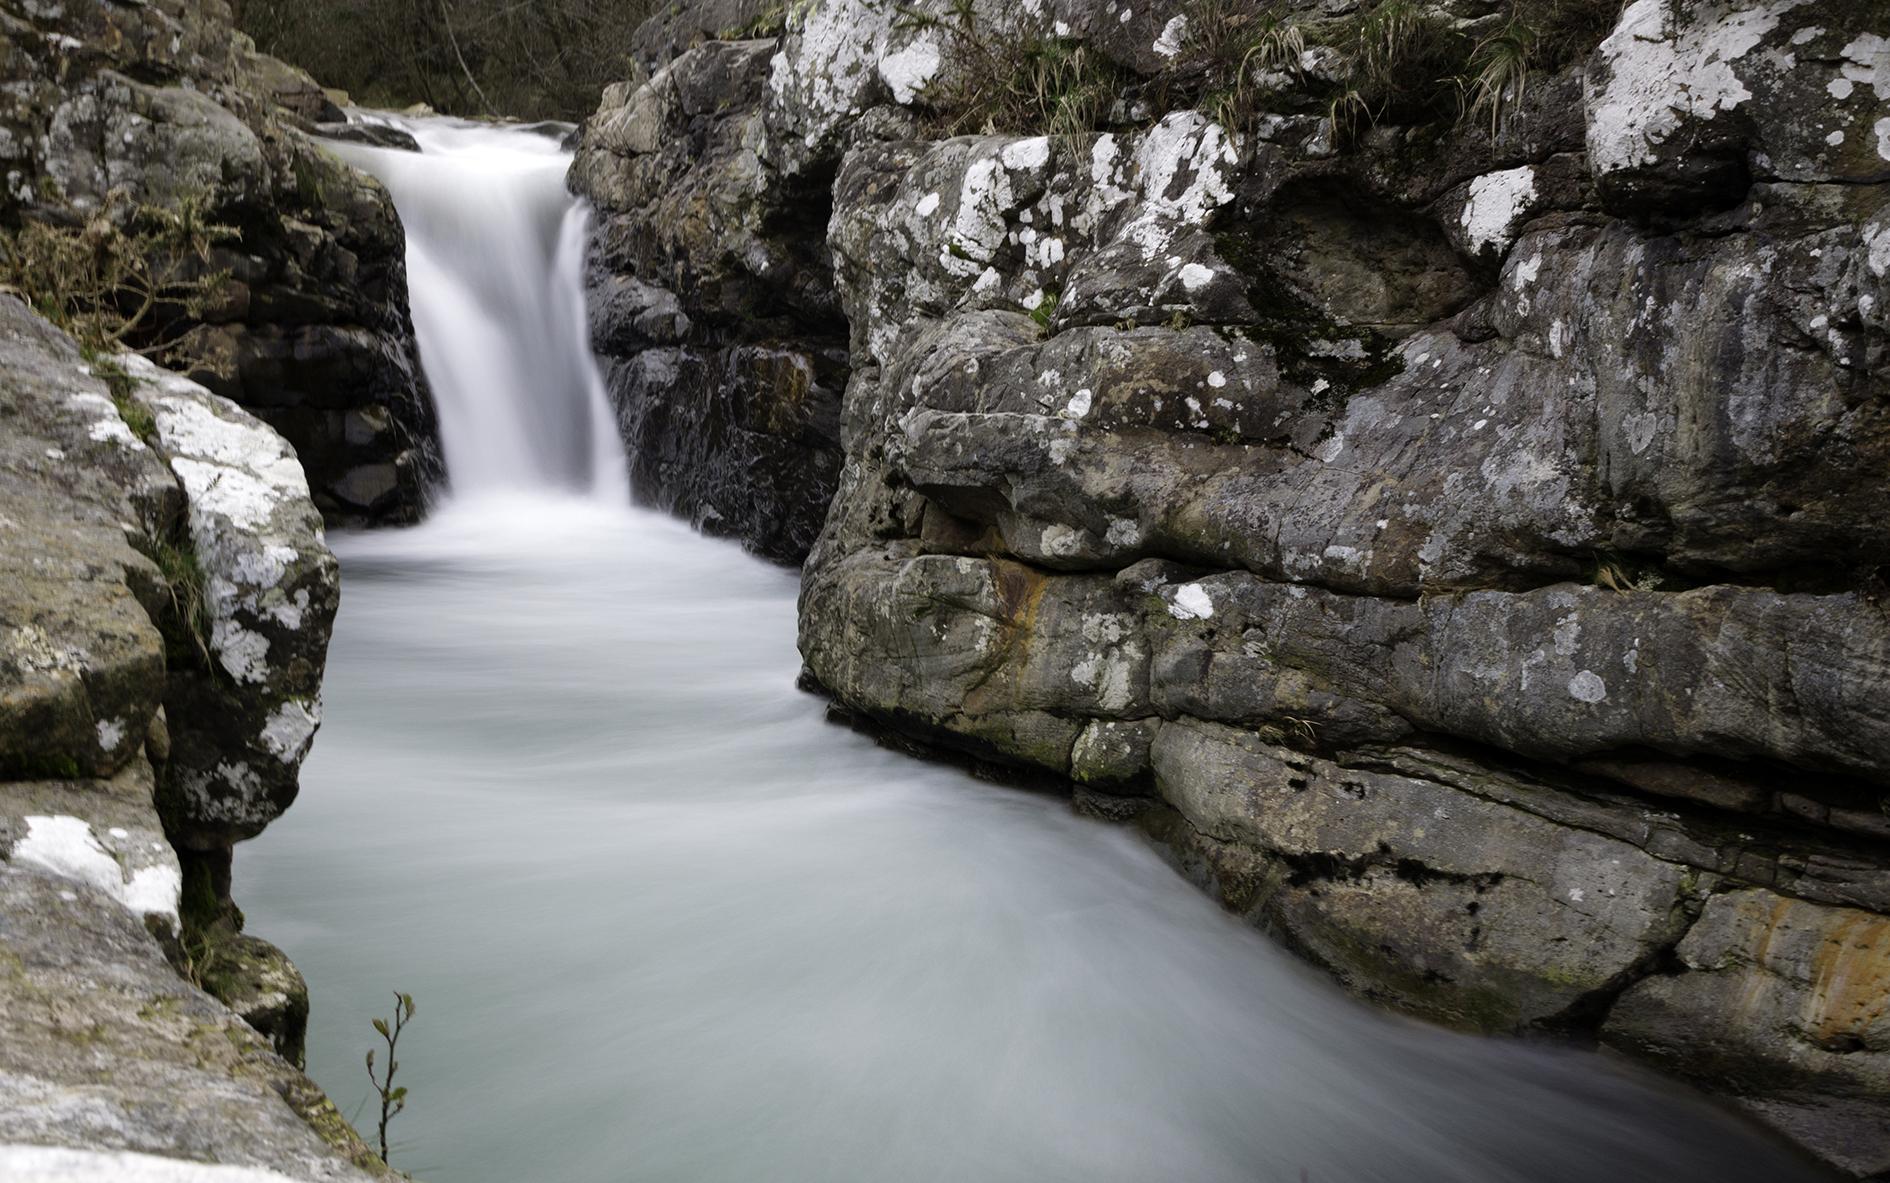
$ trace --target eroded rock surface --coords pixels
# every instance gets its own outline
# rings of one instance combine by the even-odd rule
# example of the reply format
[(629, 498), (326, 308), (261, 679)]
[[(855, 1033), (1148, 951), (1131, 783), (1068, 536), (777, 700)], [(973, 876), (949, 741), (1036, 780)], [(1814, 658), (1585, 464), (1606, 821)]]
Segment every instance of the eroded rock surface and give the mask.
[[(277, 1178), (323, 1183), (389, 1177), (314, 1084), (271, 1051), (267, 1041), (223, 1005), (180, 980), (157, 943), (118, 902), (82, 883), (14, 863), (0, 865), (0, 1167), (20, 1170), (22, 1178), (61, 1160), (84, 1166), (93, 1155), (123, 1152), (169, 1160), (274, 1171)], [(68, 1159), (54, 1152), (61, 1147), (88, 1152)], [(173, 1179), (217, 1178), (176, 1172)]]
[[(241, 921), (227, 897), (230, 844), (258, 832), (295, 797), (296, 772), (313, 734), (338, 575), (293, 450), (272, 430), (227, 401), (137, 358), (87, 363), (76, 345), (10, 296), (0, 296), (0, 794), (0, 1172), (95, 1174), (168, 1169), (110, 1153), (249, 1166), (295, 1180), (351, 1180), (382, 1169), (317, 1089), (296, 1070), (308, 1004), (299, 976), (276, 949), (236, 931)], [(234, 1011), (185, 982), (180, 970), (235, 1007)]]
[(281, 436), (234, 404), (134, 356), (119, 359), (132, 383), (130, 396), (152, 416), (154, 443), (184, 489), (189, 547), (203, 580), (207, 668), (173, 672), (167, 696), (171, 750), (163, 805), (172, 836), (193, 848), (215, 850), (254, 836), (293, 802), (299, 769), (320, 724), (320, 682), (340, 593), (340, 567), (329, 549), (297, 455)]
[(266, 420), (292, 442), (308, 468), (319, 506), (336, 521), (415, 521), (439, 466), (433, 415), (419, 369), (407, 307), (404, 238), (391, 201), (377, 183), (331, 156), (306, 133), (315, 121), (341, 116), (309, 77), (256, 51), (234, 28), (225, 0), (171, 0), (143, 5), (87, 0), (52, 5), (10, 0), (0, 4), (0, 73), (10, 81), (0, 111), (0, 228), (12, 230), (29, 221), (75, 229), (101, 217), (123, 227), (144, 207), (229, 227), (236, 237), (217, 243), (199, 263), (228, 277), (200, 307), (160, 309), (147, 334), (166, 346), (165, 360)]
[[(1138, 821), (1186, 873), (1372, 999), (1457, 1026), (1600, 1039), (1731, 1097), (1848, 1172), (1890, 1172), (1890, 951), (1879, 937), (1890, 911), (1890, 618), (1883, 573), (1890, 549), (1890, 34), (1878, 5), (1636, 0), (1562, 70), (1534, 78), (1502, 119), (1442, 124), (1392, 104), (1372, 127), (1335, 124), (1340, 51), (1322, 44), (1251, 81), (1270, 103), (1239, 128), (1131, 94), (1096, 133), (933, 137), (931, 102), (976, 71), (942, 8), (824, 0), (794, 10), (779, 40), (700, 44), (614, 92), (587, 128), (575, 184), (614, 212), (601, 239), (597, 338), (637, 383), (616, 382), (621, 406), (646, 415), (704, 314), (771, 277), (839, 302), (847, 334), (837, 495), (804, 570), (800, 641), (811, 675), (849, 709), (931, 742), (1071, 778), (1086, 808)], [(1190, 44), (1186, 4), (977, 6), (987, 29), (1043, 32), (1098, 53), (1133, 84)], [(667, 418), (660, 450), (750, 466), (740, 439), (690, 416)], [(783, 295), (765, 323), (787, 341), (825, 342), (832, 318)], [(732, 420), (767, 416), (770, 400), (725, 383)], [(1439, 5), (1433, 16), (1483, 31), (1484, 6)], [(647, 40), (680, 51), (690, 19), (671, 15)], [(1349, 6), (1288, 6), (1316, 33)]]
[(760, 555), (799, 563), (820, 529), (840, 470), (839, 401), (847, 376), (845, 323), (840, 317), (824, 235), (830, 177), (784, 175), (758, 152), (772, 40), (705, 43), (659, 71), (646, 87), (614, 86), (586, 127), (570, 182), (599, 212), (587, 284), (594, 339), (627, 450), (633, 488), (641, 499), (685, 517), (706, 531), (739, 538)]

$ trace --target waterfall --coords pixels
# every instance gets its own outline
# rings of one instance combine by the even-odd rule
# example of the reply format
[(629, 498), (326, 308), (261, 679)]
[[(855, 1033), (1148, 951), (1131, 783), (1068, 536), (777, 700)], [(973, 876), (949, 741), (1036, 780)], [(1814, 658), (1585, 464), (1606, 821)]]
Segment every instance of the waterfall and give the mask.
[(441, 118), (409, 119), (376, 113), (355, 118), (404, 130), (419, 146), (419, 151), (335, 142), (331, 149), (387, 186), (406, 229), (410, 302), (422, 362), (437, 409), (450, 493), (454, 498), (534, 491), (582, 493), (616, 501), (628, 498), (625, 464), (589, 340), (582, 281), (589, 212), (563, 185), (571, 156), (546, 129), (496, 126)]

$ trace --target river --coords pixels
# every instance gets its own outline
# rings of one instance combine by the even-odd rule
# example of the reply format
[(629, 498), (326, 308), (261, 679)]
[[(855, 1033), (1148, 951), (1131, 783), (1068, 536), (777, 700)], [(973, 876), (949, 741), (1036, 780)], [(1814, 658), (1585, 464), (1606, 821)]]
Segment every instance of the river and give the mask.
[(825, 720), (822, 702), (795, 690), (795, 576), (628, 504), (601, 389), (582, 342), (578, 249), (584, 216), (552, 185), (565, 160), (555, 141), (527, 132), (432, 121), (409, 123), (426, 152), (342, 149), (388, 181), (409, 226), (414, 309), (455, 484), (425, 527), (336, 537), (346, 592), (326, 677), (326, 720), (290, 814), (238, 853), (236, 893), (254, 930), (285, 947), (311, 981), (310, 1073), (372, 1134), (364, 1056), (397, 988), (419, 1004), (400, 1057), (411, 1106), (394, 1124), (394, 1165), (440, 1183), (1152, 1181), (1279, 1183), (1785, 1183), (1826, 1177), (1759, 1132), (1689, 1094), (1589, 1053), (1450, 1034), (1369, 1010), (1196, 892), (1131, 832), (1074, 816), (1065, 800), (1001, 788), (888, 751)]

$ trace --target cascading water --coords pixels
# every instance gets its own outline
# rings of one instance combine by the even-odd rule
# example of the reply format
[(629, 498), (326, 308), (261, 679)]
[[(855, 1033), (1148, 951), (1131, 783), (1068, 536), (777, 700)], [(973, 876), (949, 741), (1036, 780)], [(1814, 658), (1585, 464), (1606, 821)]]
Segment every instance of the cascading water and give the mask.
[(462, 121), (373, 115), (373, 121), (407, 132), (420, 146), (419, 152), (346, 143), (331, 145), (344, 159), (381, 179), (396, 201), (407, 235), (407, 261), (413, 318), (422, 360), (437, 406), (450, 486), (459, 494), (550, 488), (624, 495), (625, 469), (589, 345), (581, 278), (588, 214), (564, 187), (570, 159), (551, 129), (520, 130)]
[(575, 221), (555, 182), (564, 157), (531, 133), (416, 120), (422, 155), (347, 149), (390, 184), (413, 236), (415, 314), (454, 469), (455, 496), (422, 528), (338, 538), (348, 586), (326, 681), (328, 714), (295, 810), (239, 855), (239, 892), (255, 928), (288, 948), (313, 985), (310, 1068), (347, 1112), (368, 1096), (360, 1061), (395, 988), (415, 994), (420, 1013), (400, 1046), (411, 1108), (394, 1126), (396, 1164), (436, 1181), (598, 1183), (623, 1181), (1361, 1183), (1792, 1183), (1824, 1176), (1725, 1114), (1588, 1054), (1451, 1035), (1369, 1011), (1212, 904), (1127, 832), (1075, 817), (1059, 800), (999, 789), (892, 753), (824, 722), (820, 703), (794, 691), (794, 576), (608, 497), (589, 496), (614, 448), (579, 329)]

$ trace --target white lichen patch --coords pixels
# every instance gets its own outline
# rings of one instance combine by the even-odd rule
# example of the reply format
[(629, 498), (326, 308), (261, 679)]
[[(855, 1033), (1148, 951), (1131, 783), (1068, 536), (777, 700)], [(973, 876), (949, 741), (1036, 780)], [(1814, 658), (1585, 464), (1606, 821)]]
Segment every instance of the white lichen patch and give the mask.
[(1480, 176), (1471, 181), (1460, 220), (1465, 239), (1473, 252), (1493, 249), (1499, 253), (1507, 250), (1514, 242), (1519, 226), (1528, 214), (1537, 194), (1535, 169), (1530, 165)]
[(1660, 149), (1687, 121), (1708, 121), (1751, 100), (1752, 93), (1741, 76), (1747, 58), (1777, 26), (1783, 15), (1809, 0), (1775, 0), (1732, 8), (1690, 12), (1687, 20), (1675, 13), (1673, 0), (1633, 0), (1597, 52), (1605, 82), (1588, 97), (1587, 141), (1591, 163), (1598, 174), (1655, 163)]
[(108, 753), (116, 752), (126, 738), (126, 724), (122, 719), (99, 720), (96, 724), (96, 734), (100, 749)]
[(895, 102), (902, 106), (911, 105), (937, 75), (942, 64), (937, 42), (928, 34), (916, 39), (909, 45), (881, 57), (878, 63), (878, 74), (891, 91)]
[(282, 704), (267, 720), (260, 737), (264, 747), (286, 763), (298, 763), (306, 753), (320, 724), (320, 701), (291, 700)]
[(1140, 190), (1149, 206), (1188, 225), (1201, 225), (1211, 212), (1233, 200), (1232, 169), (1240, 158), (1232, 138), (1217, 124), (1195, 111), (1172, 113), (1147, 132), (1137, 150), (1135, 159)]
[(1865, 226), (1863, 236), (1866, 252), (1866, 265), (1874, 276), (1881, 278), (1890, 276), (1890, 223), (1873, 222)]
[(1152, 45), (1153, 52), (1162, 57), (1171, 59), (1179, 55), (1186, 44), (1188, 31), (1188, 18), (1184, 15), (1176, 15), (1165, 24), (1158, 38)]
[(996, 157), (985, 157), (970, 163), (962, 177), (957, 207), (939, 255), (940, 266), (949, 274), (962, 278), (970, 278), (981, 273), (1007, 241), (1006, 220), (1015, 203), (1008, 174)]
[(1042, 554), (1048, 557), (1069, 557), (1079, 553), (1082, 548), (1082, 534), (1077, 530), (1064, 524), (1052, 524), (1043, 529), (1040, 536), (1040, 549)]
[(166, 918), (176, 928), (181, 890), (181, 873), (173, 860), (135, 868), (127, 867), (100, 843), (88, 821), (68, 815), (38, 815), (25, 817), (27, 833), (12, 849), (12, 862), (39, 867), (100, 890), (137, 915), (156, 915)]
[(1045, 135), (1013, 141), (1001, 150), (1000, 159), (1007, 169), (1018, 171), (1032, 171), (1043, 168), (1050, 159), (1050, 141)]
[(1605, 681), (1593, 671), (1584, 669), (1573, 676), (1568, 684), (1568, 691), (1571, 696), (1582, 702), (1590, 704), (1598, 703), (1606, 699), (1608, 691)]
[(1890, 101), (1890, 38), (1874, 33), (1864, 33), (1843, 48), (1842, 53), (1845, 60), (1841, 68), (1841, 78), (1854, 85), (1871, 87), (1879, 101)]
[(1175, 588), (1167, 609), (1174, 618), (1182, 620), (1213, 618), (1214, 610), (1212, 599), (1207, 590), (1197, 583), (1190, 583)]

